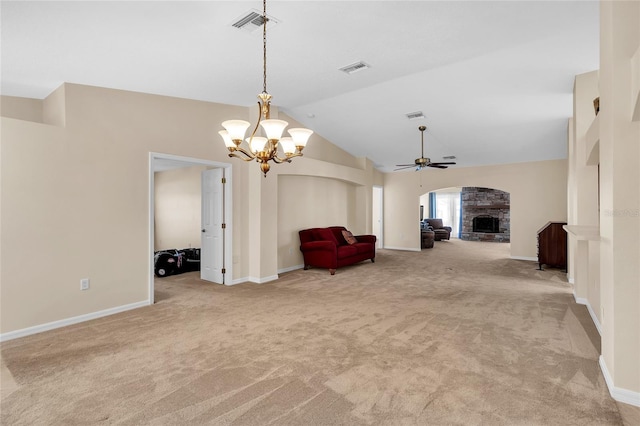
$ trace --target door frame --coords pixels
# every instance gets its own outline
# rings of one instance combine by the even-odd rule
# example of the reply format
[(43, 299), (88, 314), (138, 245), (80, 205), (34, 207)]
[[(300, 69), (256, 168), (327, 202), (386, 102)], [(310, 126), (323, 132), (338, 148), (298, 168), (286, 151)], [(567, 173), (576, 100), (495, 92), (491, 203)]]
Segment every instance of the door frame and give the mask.
[(380, 224), (380, 228), (379, 230), (380, 234), (378, 244), (379, 242), (379, 248), (384, 248), (384, 237), (383, 239), (384, 233), (384, 190), (383, 186), (373, 185), (372, 187), (372, 191), (379, 191), (379, 202), (377, 206), (372, 204), (372, 209), (376, 209), (379, 216)]
[(155, 173), (157, 166), (156, 160), (170, 161), (177, 163), (183, 163), (182, 167), (186, 167), (196, 165), (203, 165), (215, 168), (224, 168), (224, 174), (226, 181), (226, 185), (224, 193), (224, 212), (226, 227), (224, 233), (224, 266), (226, 270), (224, 282), (226, 286), (231, 284), (233, 275), (233, 237), (233, 226), (232, 222), (233, 216), (232, 189), (232, 164), (197, 158), (187, 157), (155, 152), (149, 152), (149, 187), (148, 198), (149, 202), (148, 209), (149, 213), (148, 228), (148, 251), (149, 255), (148, 274), (148, 296), (149, 304), (154, 304), (154, 265), (153, 254), (155, 250)]

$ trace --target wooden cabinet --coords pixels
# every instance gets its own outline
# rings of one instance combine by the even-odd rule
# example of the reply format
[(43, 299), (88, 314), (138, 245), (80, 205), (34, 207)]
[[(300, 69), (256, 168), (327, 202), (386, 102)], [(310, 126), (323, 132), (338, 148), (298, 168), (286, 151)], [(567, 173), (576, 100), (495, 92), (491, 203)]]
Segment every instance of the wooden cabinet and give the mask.
[(538, 258), (539, 268), (541, 271), (543, 265), (550, 267), (560, 268), (566, 270), (567, 266), (567, 235), (563, 227), (567, 222), (548, 222), (537, 232), (538, 250)]

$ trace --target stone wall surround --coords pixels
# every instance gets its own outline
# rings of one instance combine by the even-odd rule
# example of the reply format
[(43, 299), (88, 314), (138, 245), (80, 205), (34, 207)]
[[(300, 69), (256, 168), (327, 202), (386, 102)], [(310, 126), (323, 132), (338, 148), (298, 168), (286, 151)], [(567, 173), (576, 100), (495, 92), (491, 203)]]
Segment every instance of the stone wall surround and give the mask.
[[(490, 188), (474, 187), (463, 187), (461, 192), (462, 200), (461, 204), (462, 224), (460, 239), (472, 241), (481, 241), (510, 242), (510, 193)], [(480, 215), (487, 215), (499, 218), (499, 233), (489, 233), (473, 232), (473, 218)]]

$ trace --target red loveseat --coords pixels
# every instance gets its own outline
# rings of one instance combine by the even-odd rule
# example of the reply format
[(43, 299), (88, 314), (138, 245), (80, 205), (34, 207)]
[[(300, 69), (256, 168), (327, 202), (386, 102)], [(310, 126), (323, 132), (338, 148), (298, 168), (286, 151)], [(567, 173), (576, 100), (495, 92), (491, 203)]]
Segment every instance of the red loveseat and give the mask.
[(301, 244), (300, 249), (302, 251), (304, 260), (304, 269), (306, 270), (311, 266), (329, 269), (331, 276), (335, 274), (336, 269), (345, 266), (369, 259), (375, 263), (375, 251), (376, 235), (364, 235), (354, 236), (355, 242), (349, 245), (342, 232), (347, 228), (340, 226), (334, 226), (326, 228), (312, 228), (299, 231), (300, 240)]

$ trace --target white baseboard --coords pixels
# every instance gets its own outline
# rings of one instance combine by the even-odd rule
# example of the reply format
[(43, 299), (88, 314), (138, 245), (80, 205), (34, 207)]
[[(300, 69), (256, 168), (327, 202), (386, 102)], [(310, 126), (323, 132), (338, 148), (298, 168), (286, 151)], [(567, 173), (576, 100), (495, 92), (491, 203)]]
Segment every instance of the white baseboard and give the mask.
[(301, 269), (305, 266), (302, 264), (298, 264), (300, 265), (296, 265), (278, 270), (278, 274), (284, 273), (300, 269)]
[(573, 277), (569, 277), (567, 274), (567, 279), (569, 283), (573, 285), (574, 283), (575, 285), (575, 281)]
[(532, 261), (537, 262), (539, 258), (535, 257), (519, 256), (510, 256), (511, 259), (518, 260)]
[(232, 280), (230, 283), (226, 284), (228, 286), (235, 285), (248, 282), (253, 283), (260, 284), (265, 283), (276, 280), (280, 277), (277, 275), (274, 275), (270, 276), (261, 278), (251, 277), (243, 277)]
[(119, 313), (138, 308), (150, 305), (150, 300), (145, 300), (139, 302), (133, 303), (86, 314), (47, 323), (22, 329), (0, 334), (0, 342), (11, 340), (63, 327), (91, 320)]
[(601, 355), (599, 358), (599, 364), (609, 390), (611, 397), (617, 401), (631, 405), (635, 406), (640, 407), (640, 392), (636, 392), (621, 388), (616, 387), (605, 363), (603, 356)]
[(272, 281), (276, 280), (280, 277), (277, 275), (273, 275), (271, 276), (259, 278), (257, 277), (247, 277), (245, 281), (246, 281), (258, 284), (266, 283)]
[(403, 247), (399, 247), (385, 246), (384, 249), (394, 250), (405, 251), (410, 251), (419, 252), (422, 250), (420, 249)]
[(595, 313), (588, 300), (588, 299), (584, 298), (580, 298), (576, 296), (575, 291), (572, 293), (577, 304), (584, 305), (586, 306), (593, 322), (595, 324), (596, 328), (600, 335), (602, 335), (601, 325)]

